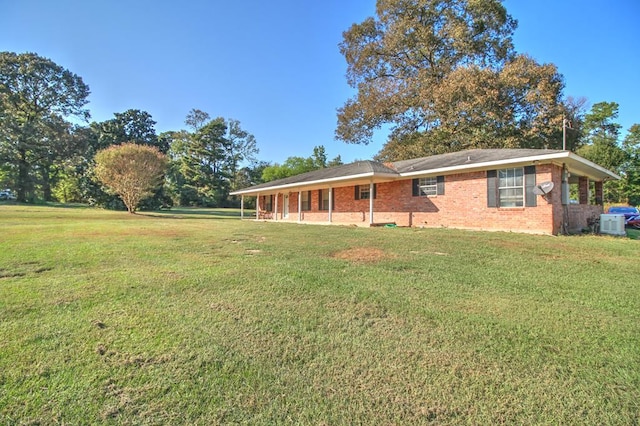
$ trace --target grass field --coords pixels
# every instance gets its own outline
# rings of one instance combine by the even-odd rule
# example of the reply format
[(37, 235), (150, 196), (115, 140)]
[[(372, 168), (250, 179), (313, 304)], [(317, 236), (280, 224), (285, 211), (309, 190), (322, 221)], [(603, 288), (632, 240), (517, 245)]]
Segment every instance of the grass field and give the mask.
[(361, 228), (239, 221), (236, 211), (183, 210), (137, 215), (84, 208), (16, 206), (0, 206), (0, 424), (249, 424), (378, 425), (401, 424), (638, 424), (640, 420), (640, 293), (638, 255), (640, 242), (631, 239), (596, 236), (557, 237), (435, 229)]

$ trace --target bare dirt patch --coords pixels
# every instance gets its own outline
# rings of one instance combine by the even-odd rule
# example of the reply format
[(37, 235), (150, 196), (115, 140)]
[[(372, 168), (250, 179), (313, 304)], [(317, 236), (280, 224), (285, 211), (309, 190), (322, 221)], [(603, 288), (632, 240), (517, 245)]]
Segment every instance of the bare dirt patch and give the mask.
[(375, 263), (383, 260), (395, 258), (395, 255), (389, 254), (378, 248), (364, 247), (353, 248), (340, 251), (333, 254), (332, 257), (338, 259), (347, 260), (356, 263)]

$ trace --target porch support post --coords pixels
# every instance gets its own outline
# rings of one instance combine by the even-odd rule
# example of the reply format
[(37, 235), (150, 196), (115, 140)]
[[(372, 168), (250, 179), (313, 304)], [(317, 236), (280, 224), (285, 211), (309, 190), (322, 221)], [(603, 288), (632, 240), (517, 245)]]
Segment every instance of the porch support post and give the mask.
[(279, 193), (276, 193), (275, 196), (275, 207), (273, 212), (274, 212), (276, 222), (278, 219), (278, 203)]
[(333, 189), (331, 186), (329, 189), (329, 208), (328, 215), (329, 223), (333, 222), (332, 221), (332, 211), (333, 207), (332, 203), (333, 199)]
[(595, 198), (596, 204), (602, 206), (604, 205), (603, 190), (603, 181), (596, 181), (595, 184)]
[(369, 195), (370, 193), (369, 200), (369, 212), (370, 220), (369, 222), (371, 226), (374, 222), (373, 216), (374, 206), (374, 183), (370, 181)]
[(244, 195), (241, 195), (241, 212), (241, 219), (244, 219)]
[(298, 194), (298, 222), (301, 222), (302, 220), (302, 211), (301, 213), (302, 202), (301, 198), (302, 191), (299, 191)]
[(579, 203), (580, 204), (589, 204), (589, 179), (586, 177), (579, 177), (578, 189)]
[(257, 220), (259, 219), (260, 203), (260, 193), (257, 193), (256, 200), (256, 213), (255, 219)]

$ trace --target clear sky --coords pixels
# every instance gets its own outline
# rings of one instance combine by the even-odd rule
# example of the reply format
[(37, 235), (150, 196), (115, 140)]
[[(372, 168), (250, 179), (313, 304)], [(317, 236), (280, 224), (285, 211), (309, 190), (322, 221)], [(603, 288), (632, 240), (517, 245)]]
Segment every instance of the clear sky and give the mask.
[[(162, 1), (156, 0), (0, 0), (0, 51), (33, 52), (50, 59), (82, 77), (91, 90), (89, 107), (94, 121), (113, 119), (113, 113), (133, 109), (148, 111), (157, 123), (157, 132), (183, 129), (186, 115), (193, 107), (208, 112), (211, 116), (237, 119), (257, 140), (261, 160), (280, 163), (290, 156), (310, 157), (314, 146), (324, 145), (329, 159), (340, 154), (344, 162), (373, 157), (381, 148), (385, 138), (383, 133), (370, 145), (350, 145), (335, 140), (336, 110), (354, 93), (345, 80), (346, 64), (338, 49), (344, 30), (374, 14), (376, 0), (238, 0), (234, 1), (208, 0)], [(640, 123), (640, 0), (505, 0), (508, 12), (520, 22), (514, 38), (516, 50), (530, 55), (540, 63), (555, 63), (566, 80), (565, 96), (586, 97), (590, 104), (603, 101), (620, 103), (619, 121), (625, 131), (634, 123)]]

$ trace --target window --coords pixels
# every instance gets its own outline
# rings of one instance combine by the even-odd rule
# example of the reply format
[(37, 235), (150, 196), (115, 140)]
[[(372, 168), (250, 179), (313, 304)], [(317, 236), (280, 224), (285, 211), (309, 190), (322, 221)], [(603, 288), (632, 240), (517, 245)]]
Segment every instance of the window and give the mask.
[(537, 196), (533, 191), (536, 185), (536, 170), (535, 166), (525, 166), (525, 167), (496, 170), (487, 170), (487, 201), (488, 207), (535, 207), (537, 204)]
[(270, 196), (264, 196), (264, 210), (268, 211), (272, 211), (273, 201), (273, 195), (268, 195)]
[[(364, 185), (359, 185), (355, 186), (355, 200), (367, 200), (371, 198), (371, 188), (369, 184)], [(376, 199), (377, 197), (377, 184), (373, 184), (373, 198)]]
[(361, 185), (358, 187), (359, 191), (359, 199), (361, 199), (365, 200), (370, 199), (370, 186), (368, 185)]
[(418, 186), (419, 188), (419, 196), (430, 195), (437, 195), (437, 181), (435, 177), (430, 177), (426, 178), (419, 178)]
[(329, 210), (329, 189), (321, 189), (323, 190), (319, 190), (319, 210)]
[(511, 168), (498, 171), (498, 187), (499, 207), (524, 207), (524, 173), (523, 168)]
[(302, 191), (301, 194), (301, 210), (304, 211), (310, 211), (311, 209), (311, 191)]
[(414, 179), (412, 184), (413, 188), (413, 196), (427, 196), (444, 195), (444, 176), (438, 176), (434, 177), (430, 177), (418, 178)]

